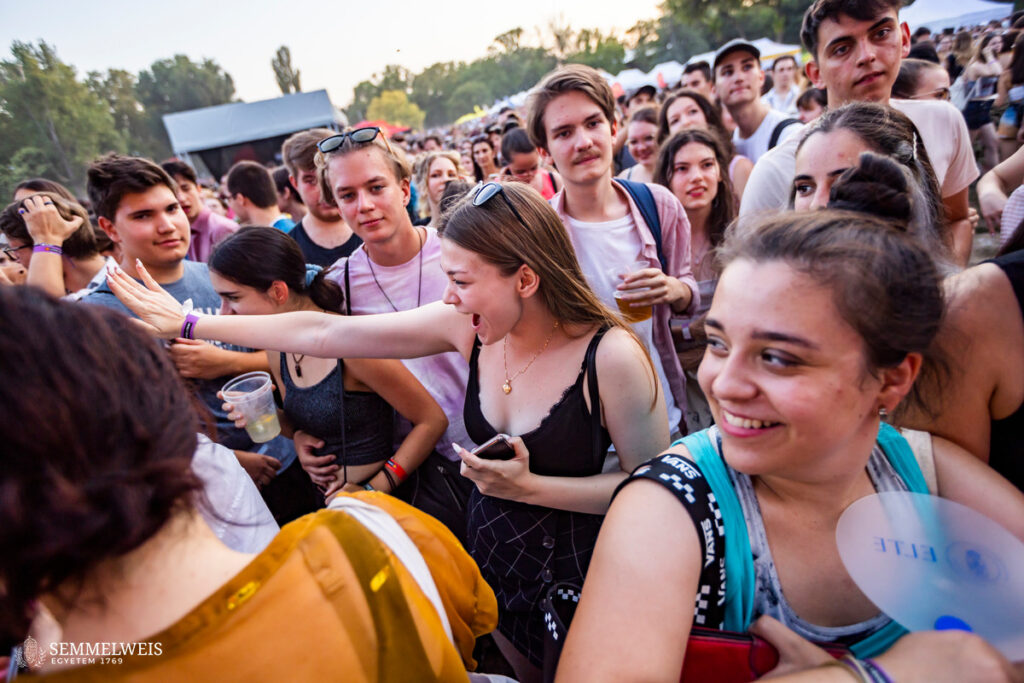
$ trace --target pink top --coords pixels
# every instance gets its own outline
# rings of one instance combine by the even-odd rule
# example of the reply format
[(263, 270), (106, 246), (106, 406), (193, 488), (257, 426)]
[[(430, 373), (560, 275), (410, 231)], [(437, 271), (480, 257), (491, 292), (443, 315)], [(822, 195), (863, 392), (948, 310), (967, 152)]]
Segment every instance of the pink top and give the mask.
[[(684, 208), (676, 197), (665, 187), (654, 184), (647, 184), (654, 197), (661, 225), (663, 250), (669, 273), (691, 289), (692, 298), (688, 308), (680, 315), (691, 315), (700, 308), (701, 300), (698, 286), (691, 269), (690, 227)], [(669, 320), (673, 314), (669, 305), (655, 305), (653, 309), (653, 340), (662, 362), (663, 368), (678, 407), (686, 406), (685, 380), (671, 334)], [(643, 246), (643, 255), (654, 267), (661, 268), (653, 235), (633, 200), (617, 183), (612, 183), (615, 190), (628, 201), (631, 215), (639, 233)], [(568, 224), (564, 204), (564, 190), (560, 190), (549, 202), (558, 214), (564, 225)]]
[[(359, 246), (348, 258), (352, 315), (388, 313), (398, 310), (410, 310), (420, 306), (442, 300), (449, 279), (440, 266), (441, 248), (440, 238), (434, 228), (423, 228), (426, 234), (422, 250), (422, 262), (419, 253), (407, 262), (396, 266), (383, 266), (375, 263), (371, 266), (363, 245)], [(454, 442), (470, 449), (473, 444), (465, 430), (463, 412), (469, 369), (466, 359), (459, 353), (453, 351), (419, 358), (405, 359), (401, 361), (439, 404), (449, 421), (448, 429), (438, 444), (437, 451), (451, 460), (458, 460), (450, 445)], [(332, 266), (327, 278), (336, 282), (344, 289), (344, 258)]]
[(207, 263), (214, 246), (238, 229), (238, 224), (232, 220), (213, 212), (208, 209), (204, 209), (190, 226), (191, 239), (186, 258), (199, 262)]

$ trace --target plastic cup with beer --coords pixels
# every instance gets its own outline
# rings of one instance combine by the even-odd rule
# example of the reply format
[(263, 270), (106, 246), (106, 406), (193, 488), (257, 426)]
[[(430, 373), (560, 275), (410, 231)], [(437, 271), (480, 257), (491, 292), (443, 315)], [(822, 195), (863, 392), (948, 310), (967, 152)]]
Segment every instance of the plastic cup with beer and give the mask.
[[(652, 307), (650, 303), (640, 304), (622, 299), (623, 295), (647, 291), (649, 287), (622, 290), (616, 289), (613, 295), (617, 306), (624, 319), (628, 322), (635, 323), (646, 321), (652, 317)], [(610, 269), (609, 273), (617, 285), (630, 274), (652, 267), (648, 261), (640, 260)]]
[(251, 372), (239, 376), (226, 383), (222, 390), (222, 398), (243, 415), (247, 423), (245, 428), (251, 439), (257, 443), (263, 443), (271, 440), (280, 434), (281, 429), (273, 396), (271, 376), (266, 372)]

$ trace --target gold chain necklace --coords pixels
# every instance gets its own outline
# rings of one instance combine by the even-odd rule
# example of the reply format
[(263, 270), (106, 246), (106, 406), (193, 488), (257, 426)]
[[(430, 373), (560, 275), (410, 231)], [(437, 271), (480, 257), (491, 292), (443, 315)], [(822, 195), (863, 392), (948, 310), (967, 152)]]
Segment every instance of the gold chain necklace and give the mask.
[(512, 389), (512, 381), (529, 369), (536, 359), (545, 351), (558, 327), (558, 321), (556, 320), (553, 328), (544, 343), (542, 347), (530, 360), (523, 368), (510, 377), (509, 376), (507, 364), (507, 344), (508, 336), (504, 337), (503, 350), (503, 355), (505, 375), (505, 381), (502, 385), (503, 392), (507, 395), (511, 393)]

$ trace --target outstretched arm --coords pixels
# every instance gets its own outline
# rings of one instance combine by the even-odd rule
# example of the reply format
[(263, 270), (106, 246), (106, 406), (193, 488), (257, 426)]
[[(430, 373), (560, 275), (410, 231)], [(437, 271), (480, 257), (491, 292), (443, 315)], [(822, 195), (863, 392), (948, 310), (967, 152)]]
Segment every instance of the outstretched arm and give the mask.
[[(467, 355), (472, 347), (473, 332), (464, 315), (439, 301), (414, 310), (387, 314), (348, 317), (316, 312), (294, 312), (265, 316), (202, 316), (193, 329), (191, 336), (250, 347), (305, 354), (322, 358), (414, 358), (455, 350)], [(164, 338), (180, 337), (185, 317), (178, 302), (159, 286), (140, 263), (136, 265), (145, 287), (118, 268), (107, 275), (110, 288), (127, 307), (132, 310), (153, 333)]]

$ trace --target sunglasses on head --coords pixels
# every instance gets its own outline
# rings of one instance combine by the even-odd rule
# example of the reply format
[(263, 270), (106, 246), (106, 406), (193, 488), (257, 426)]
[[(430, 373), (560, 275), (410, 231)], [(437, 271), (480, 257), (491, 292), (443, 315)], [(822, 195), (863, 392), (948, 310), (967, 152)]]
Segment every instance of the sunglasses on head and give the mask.
[(317, 147), (320, 152), (326, 154), (335, 151), (344, 145), (347, 139), (351, 139), (351, 143), (364, 144), (371, 142), (380, 134), (390, 152), (392, 151), (389, 143), (387, 137), (383, 135), (379, 127), (364, 127), (334, 135), (317, 142)]
[(500, 195), (507, 205), (512, 211), (520, 223), (525, 229), (529, 230), (529, 227), (505, 192), (501, 184), (496, 182), (490, 182), (477, 186), (472, 202), (473, 206), (477, 207), (481, 207), (496, 195)]

